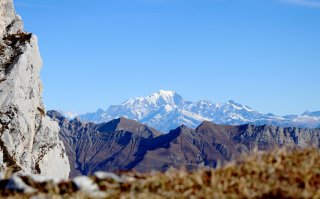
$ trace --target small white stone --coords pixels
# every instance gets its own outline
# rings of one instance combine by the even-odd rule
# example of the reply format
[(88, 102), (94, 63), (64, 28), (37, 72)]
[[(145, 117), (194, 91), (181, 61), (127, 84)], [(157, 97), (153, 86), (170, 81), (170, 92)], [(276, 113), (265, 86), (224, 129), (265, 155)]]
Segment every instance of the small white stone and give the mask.
[(60, 179), (46, 176), (38, 175), (29, 175), (30, 178), (34, 181), (38, 183), (48, 182), (51, 181), (56, 184), (57, 184), (63, 180), (64, 179)]
[(88, 196), (89, 194), (90, 198), (101, 199), (107, 198), (107, 193), (102, 191), (98, 191), (98, 192), (89, 193)]
[(93, 180), (86, 176), (81, 176), (74, 178), (73, 181), (80, 191), (87, 192), (85, 193), (90, 193), (99, 191), (99, 187), (98, 186)]
[(100, 172), (95, 172), (94, 175), (96, 177), (100, 180), (111, 179), (117, 182), (121, 182), (122, 180), (119, 176), (113, 173), (98, 171)]

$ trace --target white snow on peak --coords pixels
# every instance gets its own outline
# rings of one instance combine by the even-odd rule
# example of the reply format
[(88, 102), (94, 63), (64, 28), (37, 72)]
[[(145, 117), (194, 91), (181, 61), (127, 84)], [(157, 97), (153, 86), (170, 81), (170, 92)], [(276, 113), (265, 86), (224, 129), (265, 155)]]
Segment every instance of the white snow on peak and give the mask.
[(254, 110), (249, 107), (245, 105), (246, 106), (243, 106), (244, 109), (250, 112), (254, 112)]
[(161, 91), (157, 92), (158, 94), (162, 96), (172, 97), (177, 93), (173, 91), (159, 90)]
[(227, 102), (226, 105), (231, 106), (236, 109), (239, 110), (245, 109), (243, 107), (243, 106), (237, 103), (232, 100), (231, 100)]
[(166, 112), (169, 112), (173, 110), (174, 108), (173, 107), (169, 105), (165, 105), (165, 107), (164, 108)]
[(160, 105), (164, 105), (168, 104), (174, 106), (176, 106), (177, 99), (178, 101), (180, 97), (182, 99), (180, 95), (173, 91), (169, 91), (161, 90), (158, 92), (154, 93), (151, 95), (144, 97), (140, 97), (132, 98), (124, 102), (122, 105), (127, 106), (132, 106), (141, 105), (145, 107), (152, 106)]
[(88, 114), (80, 115), (81, 119), (98, 123), (105, 122), (124, 116), (131, 119), (147, 124), (165, 133), (183, 124), (187, 125), (188, 127), (195, 128), (204, 121), (211, 121), (218, 124), (224, 124), (237, 125), (251, 123), (260, 124), (289, 125), (295, 122), (297, 124), (307, 124), (309, 127), (320, 126), (320, 117), (316, 118), (315, 116), (320, 115), (318, 112), (310, 113), (305, 113), (305, 117), (297, 116), (293, 118), (284, 116), (277, 116), (270, 114), (262, 114), (245, 105), (241, 105), (241, 104), (231, 100), (224, 103), (213, 103), (208, 100), (201, 100), (196, 102), (186, 101), (178, 94), (172, 91), (161, 90), (148, 96), (132, 98), (119, 105), (111, 106), (108, 110), (97, 112), (94, 114)]
[(234, 109), (239, 110), (244, 110), (250, 112), (255, 112), (255, 110), (254, 110), (249, 107), (245, 105), (242, 105), (233, 101), (234, 100), (231, 100), (226, 103), (226, 104), (233, 107)]
[(71, 120), (72, 119), (73, 119), (78, 116), (78, 114), (73, 112), (66, 112), (61, 110), (57, 111), (60, 113), (65, 117)]
[(205, 121), (209, 121), (212, 119), (208, 118), (207, 118), (197, 114), (184, 110), (183, 110), (180, 112), (184, 115), (194, 119), (202, 122)]
[(232, 104), (228, 102), (228, 104), (232, 106), (234, 108), (240, 110), (244, 109), (243, 108), (235, 105), (236, 104)]
[(172, 91), (168, 91), (160, 90), (159, 92), (155, 93), (151, 96), (150, 97), (157, 101), (161, 99), (164, 100), (165, 103), (168, 103), (173, 105), (175, 104), (174, 100), (175, 100), (174, 98), (176, 97), (176, 93)]
[(66, 112), (65, 114), (68, 118), (73, 119), (76, 117), (77, 117), (78, 114), (76, 113), (70, 112)]

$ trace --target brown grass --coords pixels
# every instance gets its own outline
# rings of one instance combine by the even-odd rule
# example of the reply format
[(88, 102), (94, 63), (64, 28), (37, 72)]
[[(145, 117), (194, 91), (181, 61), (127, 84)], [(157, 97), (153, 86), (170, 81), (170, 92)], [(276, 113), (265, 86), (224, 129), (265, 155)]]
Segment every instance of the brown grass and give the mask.
[[(93, 177), (103, 193), (105, 198), (137, 198), (141, 199), (146, 198), (210, 198), (291, 198), (320, 198), (320, 154), (318, 150), (314, 149), (306, 149), (308, 150), (294, 151), (278, 150), (271, 153), (257, 153), (249, 157), (242, 161), (235, 162), (217, 170), (200, 170), (193, 172), (171, 170), (165, 173), (151, 173), (147, 174), (129, 173), (123, 174), (126, 178), (125, 182), (119, 183), (109, 180), (99, 180)], [(75, 194), (70, 193), (63, 197), (86, 198), (95, 198), (95, 196), (90, 196), (79, 192)], [(50, 198), (54, 195), (59, 198), (61, 195), (50, 194)]]

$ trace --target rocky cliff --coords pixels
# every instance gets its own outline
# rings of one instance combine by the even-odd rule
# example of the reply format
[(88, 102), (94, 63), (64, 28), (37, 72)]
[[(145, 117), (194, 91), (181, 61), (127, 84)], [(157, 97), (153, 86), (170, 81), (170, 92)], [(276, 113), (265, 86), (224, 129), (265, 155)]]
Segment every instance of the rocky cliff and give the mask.
[(12, 0), (1, 0), (0, 7), (0, 112), (0, 170), (6, 177), (14, 173), (23, 174), (28, 173), (65, 178), (69, 176), (70, 167), (63, 143), (59, 139), (58, 135), (59, 129), (58, 125), (45, 115), (45, 108), (42, 102), (42, 84), (39, 75), (42, 63), (38, 48), (37, 37), (32, 34), (23, 31), (23, 24), (21, 19), (15, 12)]

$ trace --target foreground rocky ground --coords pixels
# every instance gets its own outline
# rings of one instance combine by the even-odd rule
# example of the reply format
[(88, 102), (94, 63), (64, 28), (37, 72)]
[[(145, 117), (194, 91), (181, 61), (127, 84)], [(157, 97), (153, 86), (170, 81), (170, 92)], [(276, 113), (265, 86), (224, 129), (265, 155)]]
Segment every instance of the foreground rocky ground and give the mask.
[(150, 173), (146, 174), (132, 173), (125, 173), (117, 174), (99, 172), (90, 177), (79, 177), (66, 181), (62, 181), (33, 176), (15, 177), (0, 181), (1, 196), (7, 198), (75, 198), (320, 198), (320, 153), (318, 150), (308, 149), (306, 150), (289, 152), (285, 150), (280, 150), (269, 153), (257, 153), (240, 161), (235, 162), (217, 170), (209, 169), (205, 169), (192, 172), (172, 170), (162, 173)]

